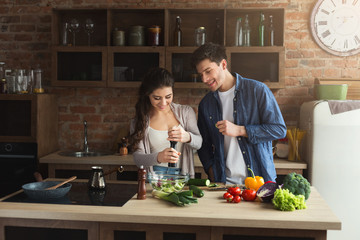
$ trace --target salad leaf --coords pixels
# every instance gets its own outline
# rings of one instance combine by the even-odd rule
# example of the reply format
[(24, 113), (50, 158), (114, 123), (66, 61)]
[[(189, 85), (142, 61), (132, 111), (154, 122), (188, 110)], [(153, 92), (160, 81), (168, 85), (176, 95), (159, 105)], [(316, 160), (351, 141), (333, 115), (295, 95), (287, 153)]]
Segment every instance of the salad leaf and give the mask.
[(291, 211), (303, 209), (306, 209), (305, 196), (303, 195), (295, 195), (292, 193), (287, 189), (277, 189), (274, 194), (274, 199), (273, 197), (272, 202), (275, 208), (282, 211)]
[(181, 180), (175, 181), (177, 180), (168, 179), (170, 180), (158, 180), (157, 182), (153, 182), (151, 183), (154, 190), (156, 190), (168, 193), (181, 191), (184, 187), (186, 183), (184, 183), (186, 182)]

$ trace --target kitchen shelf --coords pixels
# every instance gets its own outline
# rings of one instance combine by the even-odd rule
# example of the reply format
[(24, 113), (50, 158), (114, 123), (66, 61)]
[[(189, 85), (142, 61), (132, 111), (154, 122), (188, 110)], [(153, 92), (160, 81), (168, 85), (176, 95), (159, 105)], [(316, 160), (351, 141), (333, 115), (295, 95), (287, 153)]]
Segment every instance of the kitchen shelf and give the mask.
[(165, 53), (165, 48), (160, 46), (161, 47), (133, 46), (129, 46), (117, 47), (113, 46), (108, 48), (108, 79), (107, 85), (110, 87), (121, 87), (125, 85), (128, 87), (139, 87), (142, 77), (148, 69), (159, 66), (161, 67), (165, 67), (164, 59)]
[[(54, 9), (53, 34), (53, 74), (52, 82), (53, 86), (92, 87), (139, 87), (143, 74), (151, 67), (164, 67), (174, 74), (176, 88), (207, 88), (195, 75), (195, 71), (190, 64), (191, 54), (196, 49), (194, 37), (194, 32), (196, 28), (201, 26), (206, 28), (207, 41), (213, 41), (216, 24), (216, 19), (219, 19), (221, 34), (221, 44), (225, 43), (228, 56), (229, 70), (237, 72), (243, 76), (263, 82), (273, 89), (284, 87), (284, 8), (204, 9), (160, 9), (141, 8), (133, 9)], [(87, 36), (83, 29), (76, 34), (76, 46), (61, 46), (61, 32), (63, 23), (76, 17), (82, 25), (88, 17), (95, 22), (95, 30), (92, 36), (93, 42), (92, 46), (87, 46)], [(129, 46), (128, 37), (130, 26), (141, 25), (145, 27), (145, 34), (147, 28), (153, 25), (161, 27), (159, 46), (147, 46), (147, 36), (145, 36), (145, 46)], [(272, 14), (275, 25), (275, 46), (267, 46), (261, 47), (257, 46), (258, 33), (257, 29), (260, 13), (264, 13), (266, 21)], [(244, 18), (247, 13), (252, 28), (251, 37), (252, 47), (234, 47), (236, 20), (239, 16)], [(174, 46), (174, 39), (175, 21), (177, 16), (181, 16), (182, 42), (182, 47)], [(125, 31), (125, 46), (113, 46), (112, 39), (112, 33), (115, 28)], [(70, 41), (72, 35), (68, 32)]]
[(55, 46), (54, 48), (53, 61), (53, 71), (52, 86), (70, 86), (74, 87), (78, 86), (89, 87), (106, 87), (107, 71), (107, 47), (77, 47)]

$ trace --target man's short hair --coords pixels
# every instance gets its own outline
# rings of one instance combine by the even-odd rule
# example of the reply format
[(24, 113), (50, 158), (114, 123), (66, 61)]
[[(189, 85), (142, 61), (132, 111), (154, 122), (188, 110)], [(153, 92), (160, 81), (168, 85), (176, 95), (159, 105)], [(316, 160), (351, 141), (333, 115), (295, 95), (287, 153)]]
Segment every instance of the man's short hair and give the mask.
[(227, 60), (226, 50), (224, 46), (209, 42), (210, 43), (206, 43), (195, 50), (192, 55), (191, 62), (193, 68), (196, 69), (196, 66), (202, 61), (206, 59), (208, 59), (212, 62), (216, 62), (218, 66), (223, 59)]

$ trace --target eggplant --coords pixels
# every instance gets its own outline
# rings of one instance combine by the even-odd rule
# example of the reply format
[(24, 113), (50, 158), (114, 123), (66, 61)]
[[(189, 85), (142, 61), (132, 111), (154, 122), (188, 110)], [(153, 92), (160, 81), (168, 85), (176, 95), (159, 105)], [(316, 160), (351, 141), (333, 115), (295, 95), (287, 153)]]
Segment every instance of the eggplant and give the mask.
[(273, 199), (275, 191), (281, 186), (275, 182), (268, 182), (260, 187), (257, 191), (257, 197), (263, 202), (269, 202)]

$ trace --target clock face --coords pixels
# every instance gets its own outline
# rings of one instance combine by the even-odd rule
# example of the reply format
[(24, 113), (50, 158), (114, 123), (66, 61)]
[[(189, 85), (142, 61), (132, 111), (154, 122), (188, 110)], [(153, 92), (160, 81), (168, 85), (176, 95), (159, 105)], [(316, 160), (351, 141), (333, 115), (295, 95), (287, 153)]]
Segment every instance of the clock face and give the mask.
[(329, 53), (339, 56), (347, 56), (354, 55), (360, 52), (360, 0), (319, 0), (316, 4), (311, 15), (311, 30), (314, 38), (318, 45)]

